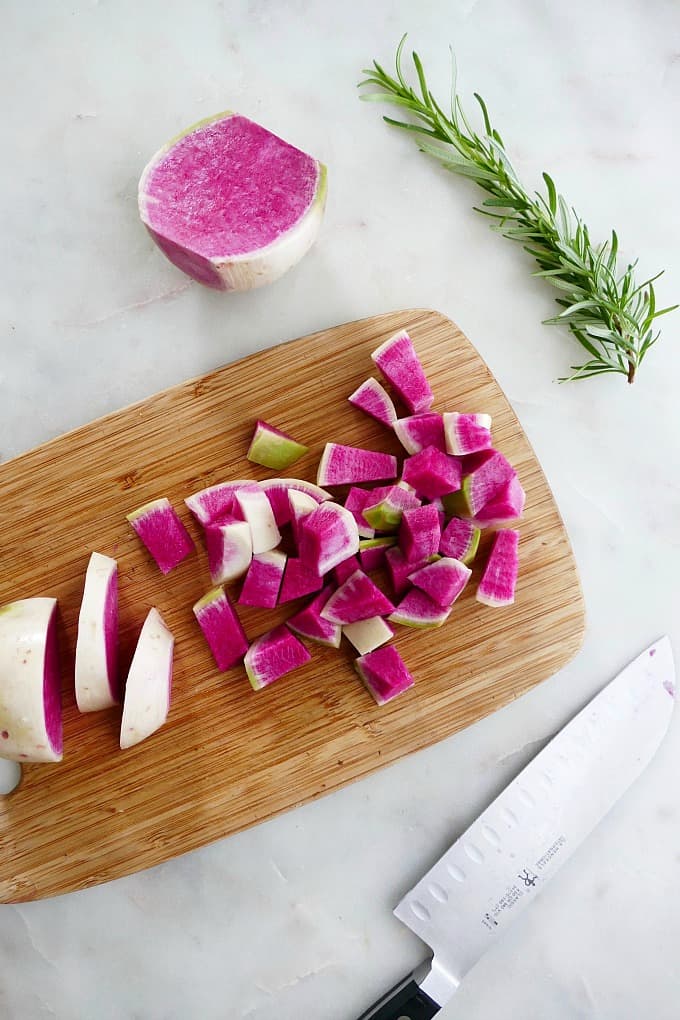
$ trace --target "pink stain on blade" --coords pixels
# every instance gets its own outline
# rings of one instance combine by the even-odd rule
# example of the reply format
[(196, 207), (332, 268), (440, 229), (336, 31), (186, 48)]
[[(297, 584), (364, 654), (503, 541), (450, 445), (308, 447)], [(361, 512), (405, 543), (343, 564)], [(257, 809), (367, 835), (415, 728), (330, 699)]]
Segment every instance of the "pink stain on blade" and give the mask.
[(237, 256), (269, 245), (298, 222), (314, 200), (318, 178), (318, 166), (314, 159), (245, 117), (235, 115), (206, 125), (180, 139), (151, 171), (146, 184), (149, 223), (153, 230), (206, 258)]

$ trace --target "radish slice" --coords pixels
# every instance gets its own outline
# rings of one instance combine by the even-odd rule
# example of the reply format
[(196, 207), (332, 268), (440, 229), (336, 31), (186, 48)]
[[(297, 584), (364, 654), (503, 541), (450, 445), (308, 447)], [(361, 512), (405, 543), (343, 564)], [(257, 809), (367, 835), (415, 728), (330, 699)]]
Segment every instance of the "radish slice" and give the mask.
[(477, 601), (491, 607), (499, 607), (513, 604), (515, 596), (515, 589), (518, 573), (518, 553), (519, 531), (511, 529), (505, 529), (496, 533), (490, 555), (484, 570), (476, 595)]
[(426, 412), (420, 414), (398, 419), (393, 426), (394, 431), (400, 441), (409, 454), (414, 454), (431, 445), (442, 452), (447, 452), (444, 430), (443, 416), (435, 412)]
[(428, 562), (427, 558), (419, 562), (410, 562), (406, 560), (402, 551), (397, 547), (389, 547), (385, 553), (385, 563), (395, 595), (400, 595), (407, 591), (410, 586), (409, 575)]
[(395, 536), (386, 536), (373, 539), (369, 539), (360, 541), (359, 559), (361, 568), (365, 573), (369, 573), (383, 566), (387, 549), (395, 545), (397, 540)]
[(219, 483), (199, 491), (188, 497), (183, 501), (197, 521), (205, 527), (220, 522), (229, 517), (233, 517), (234, 496), (236, 490), (253, 484), (252, 480), (241, 480)]
[(340, 626), (325, 620), (321, 618), (320, 613), (334, 590), (333, 585), (327, 585), (306, 607), (286, 621), (286, 625), (292, 630), (301, 635), (323, 645), (336, 648), (340, 647), (342, 632)]
[(56, 762), (61, 760), (63, 750), (60, 693), (61, 689), (56, 630), (56, 598), (29, 598), (0, 606), (0, 756), (17, 761)]
[(120, 748), (124, 749), (134, 746), (148, 737), (165, 723), (169, 711), (171, 695), (174, 637), (165, 624), (158, 610), (152, 608), (148, 613), (140, 634), (127, 678), (120, 734)]
[(278, 603), (282, 604), (318, 591), (323, 587), (324, 579), (317, 572), (308, 568), (299, 558), (289, 557), (287, 561), (279, 596)]
[(274, 549), (280, 542), (281, 538), (270, 503), (266, 495), (259, 486), (250, 486), (235, 491), (235, 500), (250, 528), (252, 540), (252, 552), (256, 554)]
[(329, 599), (321, 613), (322, 618), (342, 626), (376, 616), (382, 616), (393, 612), (395, 607), (366, 574), (362, 570), (358, 570), (345, 581)]
[(286, 433), (258, 419), (246, 457), (250, 461), (275, 470), (281, 470), (287, 468), (308, 452), (308, 447), (298, 442)]
[(403, 512), (399, 535), (400, 546), (406, 560), (415, 563), (425, 561), (438, 552), (441, 538), (441, 531), (438, 510), (430, 504)]
[(120, 701), (119, 679), (117, 669), (118, 615), (118, 577), (116, 560), (93, 551), (88, 564), (79, 616), (75, 658), (75, 692), (77, 705), (81, 712), (95, 711), (113, 706)]
[(253, 556), (239, 598), (239, 604), (272, 609), (276, 606), (287, 559), (286, 554), (278, 550), (273, 550)]
[(525, 506), (526, 496), (524, 490), (517, 476), (513, 475), (488, 503), (485, 503), (477, 513), (474, 520), (481, 527), (485, 528), (499, 525), (521, 518)]
[(404, 597), (389, 618), (391, 622), (418, 629), (438, 628), (449, 618), (451, 607), (441, 607), (424, 592), (416, 588), (412, 588)]
[(312, 497), (305, 493), (295, 489), (288, 489), (288, 499), (290, 507), (290, 522), (296, 547), (299, 542), (299, 523), (301, 519), (309, 513), (316, 509), (318, 502)]
[(392, 427), (397, 419), (397, 413), (393, 401), (382, 385), (375, 378), (369, 378), (348, 397), (349, 402), (382, 424)]
[(487, 414), (462, 414), (455, 412), (446, 412), (443, 416), (446, 447), (446, 452), (459, 456), (467, 455), (487, 449), (492, 447), (491, 426), (491, 417)]
[(347, 509), (335, 503), (320, 504), (317, 509), (302, 519), (299, 529), (299, 555), (302, 562), (308, 569), (319, 575), (324, 575), (348, 557), (357, 553), (359, 549), (359, 537), (355, 519)]
[(311, 655), (302, 643), (284, 624), (266, 633), (254, 641), (245, 656), (244, 663), (249, 680), (254, 690), (259, 690), (307, 662), (311, 659)]
[(444, 555), (458, 560), (467, 565), (473, 561), (479, 545), (480, 531), (471, 520), (453, 517), (447, 524), (442, 534), (440, 544), (440, 552)]
[(376, 502), (371, 501), (376, 498), (375, 492), (362, 511), (365, 520), (374, 528), (379, 531), (389, 531), (396, 530), (400, 524), (403, 511), (420, 506), (422, 501), (416, 496), (413, 487), (402, 481), (389, 488), (386, 494), (380, 494)]
[(219, 670), (226, 671), (242, 660), (248, 648), (248, 641), (236, 614), (223, 587), (218, 587), (209, 592), (193, 606), (193, 612), (209, 646)]
[(421, 568), (408, 576), (412, 584), (426, 593), (442, 608), (447, 608), (451, 606), (461, 593), (467, 584), (471, 575), (471, 570), (461, 562), (449, 557), (442, 557), (436, 561)]
[(194, 544), (187, 530), (167, 498), (161, 498), (148, 503), (127, 515), (127, 519), (155, 561), (163, 574), (167, 574), (192, 552)]
[[(516, 473), (503, 454), (495, 450), (487, 450), (471, 457), (479, 457), (473, 470), (465, 474), (460, 491), (444, 497), (444, 504), (448, 512), (461, 516), (475, 517), (486, 504), (499, 494), (506, 484)], [(464, 470), (468, 471), (468, 465), (464, 465)]]
[(360, 654), (364, 655), (374, 650), (387, 642), (394, 634), (393, 628), (380, 615), (345, 625), (342, 629), (343, 634)]
[(360, 448), (327, 442), (322, 455), (317, 474), (317, 484), (322, 485), (337, 485), (348, 484), (353, 485), (360, 482), (386, 480), (394, 479), (397, 474), (397, 459), (392, 455)]
[(352, 555), (338, 564), (333, 570), (333, 576), (335, 581), (338, 586), (342, 585), (356, 570), (362, 569), (361, 564), (356, 555)]
[(355, 661), (355, 667), (365, 686), (378, 705), (383, 705), (398, 695), (414, 685), (414, 681), (395, 646), (391, 645), (386, 645), (362, 656)]
[(289, 491), (294, 490), (302, 492), (312, 497), (318, 504), (331, 499), (331, 494), (314, 484), (300, 479), (292, 478), (272, 478), (261, 481), (259, 485), (265, 492), (270, 503), (277, 526), (281, 527), (290, 521), (291, 517), (289, 498)]
[(371, 357), (384, 376), (391, 384), (412, 414), (428, 411), (433, 401), (433, 394), (426, 377), (421, 363), (408, 333), (403, 330), (387, 340), (372, 353)]
[(251, 562), (253, 554), (252, 537), (250, 525), (244, 521), (232, 519), (224, 523), (207, 526), (205, 533), (205, 539), (211, 580), (214, 585), (220, 585), (234, 580), (242, 576), (247, 570)]
[(458, 460), (438, 450), (434, 447), (430, 446), (406, 459), (403, 466), (403, 480), (411, 485), (418, 494), (430, 500), (459, 490), (461, 486), (462, 473), (460, 464)]

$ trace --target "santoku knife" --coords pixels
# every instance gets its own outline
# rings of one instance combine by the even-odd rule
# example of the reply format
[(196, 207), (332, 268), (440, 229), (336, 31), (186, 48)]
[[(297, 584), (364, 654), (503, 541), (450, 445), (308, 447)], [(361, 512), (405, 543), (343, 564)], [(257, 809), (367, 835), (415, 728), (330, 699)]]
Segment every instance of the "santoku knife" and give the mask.
[(359, 1020), (431, 1020), (452, 997), (462, 978), (536, 895), (647, 766), (667, 731), (673, 711), (675, 692), (675, 673), (670, 640), (666, 636), (641, 653), (548, 743), (545, 747), (399, 903), (394, 914), (428, 944), (434, 954), (365, 1013)]

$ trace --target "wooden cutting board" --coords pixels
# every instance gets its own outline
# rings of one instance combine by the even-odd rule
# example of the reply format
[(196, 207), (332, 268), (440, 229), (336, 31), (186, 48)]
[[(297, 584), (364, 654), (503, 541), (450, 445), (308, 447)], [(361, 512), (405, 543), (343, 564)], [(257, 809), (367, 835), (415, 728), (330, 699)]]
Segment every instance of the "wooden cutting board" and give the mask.
[[(449, 735), (522, 694), (563, 666), (579, 650), (584, 628), (583, 600), (569, 541), (547, 482), (510, 406), (482, 360), (457, 326), (436, 311), (414, 310), (391, 313), (328, 329), (246, 358), (101, 419), (0, 466), (0, 605), (20, 597), (47, 595), (58, 597), (64, 709), (64, 761), (57, 765), (26, 765), (18, 788), (0, 800), (0, 902), (26, 901), (87, 887), (154, 865), (299, 805)], [(416, 681), (414, 689), (378, 709), (355, 675), (349, 646), (337, 651), (313, 646), (311, 663), (267, 689), (253, 693), (241, 667), (220, 675), (192, 615), (191, 605), (211, 586), (198, 530), (181, 500), (198, 489), (226, 478), (271, 476), (244, 458), (255, 418), (261, 417), (310, 444), (310, 452), (288, 472), (313, 481), (320, 453), (327, 439), (397, 453), (401, 447), (388, 431), (349, 405), (346, 398), (374, 369), (369, 352), (402, 326), (410, 331), (435, 393), (435, 408), (491, 412), (496, 444), (516, 466), (527, 493), (527, 509), (521, 529), (521, 573), (514, 607), (494, 610), (475, 602), (479, 565), (445, 627), (423, 633), (399, 627), (396, 642)], [(142, 621), (151, 605), (157, 606), (177, 638), (173, 700), (167, 724), (143, 744), (123, 752), (118, 749), (120, 710), (80, 715), (73, 694), (74, 639), (85, 568), (92, 549), (116, 557), (119, 561), (122, 665), (127, 669)], [(166, 577), (162, 576), (124, 519), (126, 513), (158, 496), (169, 496), (197, 541), (197, 552)], [(251, 639), (296, 611), (293, 603), (275, 611), (243, 610), (242, 619)], [(484, 561), (489, 537), (480, 546), (479, 563)]]

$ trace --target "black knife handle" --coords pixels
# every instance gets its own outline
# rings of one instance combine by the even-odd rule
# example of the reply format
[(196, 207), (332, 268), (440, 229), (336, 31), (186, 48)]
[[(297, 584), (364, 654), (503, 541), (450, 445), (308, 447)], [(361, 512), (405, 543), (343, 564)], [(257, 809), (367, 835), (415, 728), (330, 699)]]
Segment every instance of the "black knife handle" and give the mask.
[(413, 975), (409, 975), (361, 1016), (358, 1020), (431, 1020), (440, 1010), (440, 1006), (421, 990)]

